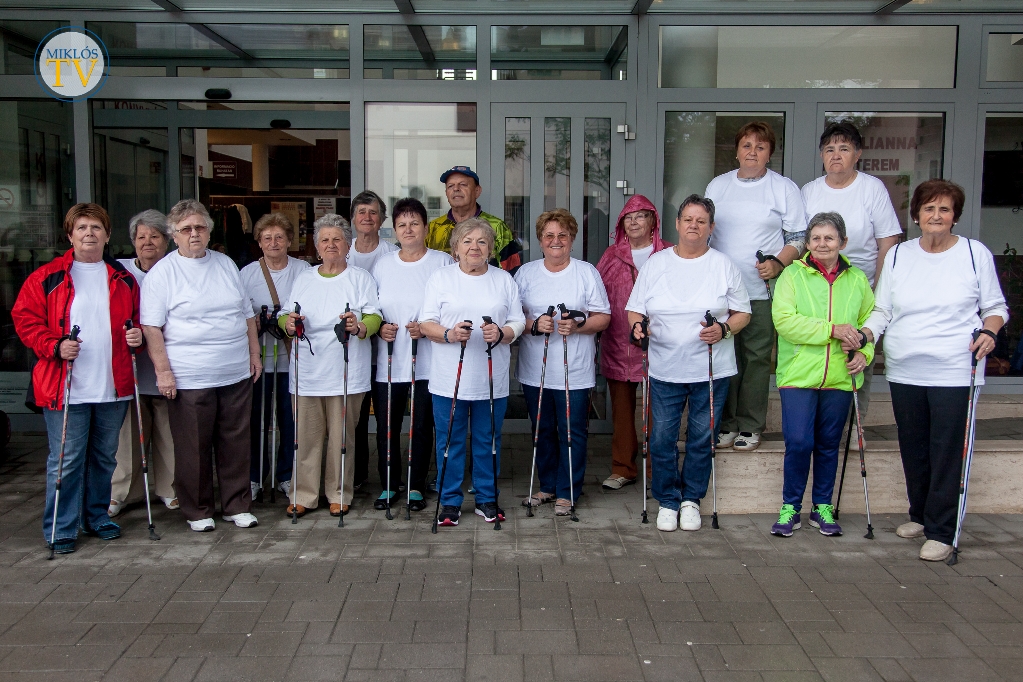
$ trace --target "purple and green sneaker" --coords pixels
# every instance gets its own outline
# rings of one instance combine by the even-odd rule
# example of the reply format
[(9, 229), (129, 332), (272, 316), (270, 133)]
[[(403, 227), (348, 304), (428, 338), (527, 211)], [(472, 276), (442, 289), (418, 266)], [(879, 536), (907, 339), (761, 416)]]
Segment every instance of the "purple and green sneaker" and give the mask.
[(772, 527), (771, 534), (789, 538), (793, 533), (793, 531), (801, 527), (801, 521), (799, 512), (790, 504), (783, 504), (780, 510), (778, 520)]
[(810, 524), (818, 529), (821, 534), (827, 536), (837, 536), (842, 535), (842, 529), (836, 521), (834, 515), (834, 506), (829, 504), (820, 504), (815, 506), (810, 515)]

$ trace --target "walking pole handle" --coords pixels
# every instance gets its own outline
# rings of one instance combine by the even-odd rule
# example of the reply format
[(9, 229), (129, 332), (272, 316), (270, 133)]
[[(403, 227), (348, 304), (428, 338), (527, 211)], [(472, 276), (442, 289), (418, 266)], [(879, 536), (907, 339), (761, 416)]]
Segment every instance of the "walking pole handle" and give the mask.
[(717, 323), (716, 319), (708, 309), (705, 314), (705, 320), (707, 327), (709, 327)]
[[(979, 339), (979, 337), (983, 332), (979, 329), (975, 329), (972, 333), (972, 341), (975, 342)], [(972, 367), (977, 367), (979, 362), (976, 352), (971, 353), (972, 363)]]
[[(304, 337), (304, 321), (295, 319), (295, 336), (300, 339)], [(301, 315), (301, 306), (295, 301), (295, 309), (294, 311), (296, 315)]]
[(563, 302), (557, 306), (562, 315), (562, 319), (571, 319), (576, 322), (577, 327), (581, 327), (585, 324), (587, 317), (584, 312), (576, 310), (570, 310)]
[[(130, 318), (125, 321), (125, 326), (126, 330), (131, 330), (133, 327), (133, 322)], [(136, 348), (129, 345), (129, 350), (133, 357), (136, 353)], [(76, 335), (75, 331), (76, 327), (71, 332)], [(74, 340), (74, 338), (71, 339)]]
[(638, 345), (642, 351), (647, 351), (649, 348), (649, 317), (643, 316), (642, 321), (632, 324), (632, 330), (634, 330), (636, 324), (640, 324), (640, 330), (644, 335), (642, 339), (636, 339), (632, 331), (630, 329), (630, 340), (633, 345)]
[[(71, 330), (69, 334), (65, 340), (75, 341), (79, 341), (80, 328), (78, 325), (74, 325)], [(73, 364), (74, 360), (68, 360), (68, 364)]]
[(417, 356), (418, 344), (418, 339), (414, 338), (411, 341), (411, 352), (413, 356)]
[[(470, 331), (471, 331), (472, 325), (472, 321), (470, 320), (463, 320), (463, 323), (467, 324)], [(461, 345), (463, 353), (466, 346), (467, 341), (461, 341)], [(488, 319), (485, 316), (484, 320)]]
[[(490, 354), (493, 348), (497, 347), (501, 342), (504, 336), (503, 329), (499, 329), (500, 336), (496, 342), (487, 344), (487, 350), (488, 354)], [(493, 319), (489, 316), (482, 316), (485, 325), (490, 324), (494, 324)]]
[(269, 310), (267, 305), (262, 305), (261, 307), (260, 322), (258, 330), (258, 336), (262, 336), (266, 331), (269, 324)]
[[(393, 354), (394, 343), (393, 339), (392, 341), (387, 341), (387, 352), (388, 356), (394, 355)], [(388, 324), (390, 323), (384, 322), (381, 324)]]

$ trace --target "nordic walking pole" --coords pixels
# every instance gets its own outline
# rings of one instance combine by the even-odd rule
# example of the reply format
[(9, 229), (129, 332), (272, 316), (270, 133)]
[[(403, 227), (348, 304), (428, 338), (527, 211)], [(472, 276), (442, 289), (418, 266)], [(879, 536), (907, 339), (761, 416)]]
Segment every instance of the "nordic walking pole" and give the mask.
[[(711, 473), (712, 485), (712, 528), (719, 529), (717, 506), (716, 475), (716, 445), (715, 422), (714, 389), (713, 356), (713, 344), (708, 343), (708, 373), (710, 436), (711, 458), (712, 469)], [(705, 316), (706, 328), (718, 323), (712, 315), (708, 309)], [(769, 295), (770, 290), (768, 286)]]
[[(58, 460), (58, 468), (55, 486), (54, 512), (51, 529), (50, 552), (47, 560), (53, 560), (55, 553), (55, 538), (58, 508), (62, 479), (62, 471), (64, 459), (69, 409), (69, 403), (73, 364), (74, 360), (66, 360), (66, 364), (63, 404), (64, 409), (61, 438), (61, 445)], [(77, 341), (80, 333), (79, 325), (74, 325), (68, 337), (69, 341)]]
[[(979, 361), (975, 353), (971, 353), (971, 373), (970, 392), (968, 398), (968, 404), (966, 430), (961, 470), (956, 529), (953, 541), (953, 550), (947, 561), (948, 566), (957, 565), (959, 551), (958, 547), (965, 515), (969, 472), (972, 461), (974, 433), (973, 429), (975, 404), (976, 374)], [(974, 330), (972, 337), (974, 343), (979, 338), (981, 330)]]
[[(534, 517), (532, 509), (532, 498), (533, 482), (536, 471), (536, 461), (538, 445), (538, 439), (542, 414), (542, 400), (544, 388), (544, 380), (546, 367), (550, 333), (545, 333), (544, 348), (540, 379), (540, 388), (538, 400), (536, 426), (534, 431), (532, 461), (527, 509), (527, 517)], [(555, 307), (550, 305), (545, 314), (553, 319)]]
[[(136, 348), (129, 346), (131, 357), (133, 373), (136, 409), (139, 429), (139, 435), (141, 454), (141, 463), (143, 475), (148, 521), (149, 538), (154, 541), (160, 541), (160, 537), (155, 531), (155, 526), (152, 519), (148, 474), (148, 459), (146, 453), (138, 380), (136, 353)], [(129, 318), (125, 323), (125, 330), (133, 329), (133, 321)]]
[(271, 400), (271, 418), (270, 441), (269, 445), (270, 451), (271, 482), (270, 491), (270, 502), (275, 504), (276, 498), (276, 487), (277, 483), (276, 478), (277, 454), (277, 405), (276, 401), (277, 387), (278, 339), (274, 336), (273, 349), (273, 362)]
[[(443, 493), (443, 484), (450, 445), (458, 391), (463, 364), (466, 345), (466, 341), (462, 341), (461, 346), (454, 387), (445, 443), (445, 448), (437, 482), (437, 499), (432, 527), (432, 533), (436, 534), (437, 532), (441, 497)], [(471, 331), (472, 320), (465, 320), (464, 323), (468, 324)]]
[[(294, 353), (295, 361), (295, 387), (293, 416), (294, 426), (293, 467), (290, 500), (292, 511), (292, 524), (297, 524), (297, 464), (299, 444), (299, 354), (300, 341), (304, 336), (304, 322), (300, 319), (296, 319), (294, 323), (295, 329)], [(301, 307), (296, 301), (295, 306), (295, 314), (300, 315)]]
[[(759, 249), (756, 253), (756, 257), (759, 263), (763, 263), (769, 260), (772, 260), (781, 263), (779, 259), (773, 255), (766, 255)], [(769, 280), (764, 280), (768, 295), (769, 300), (773, 300), (773, 294), (771, 289)]]
[[(495, 501), (496, 511), (494, 528), (496, 532), (501, 530), (501, 510), (499, 504), (498, 473), (498, 456), (496, 446), (496, 439), (494, 405), (493, 384), (493, 370), (492, 349), (500, 344), (504, 336), (503, 329), (499, 329), (500, 335), (497, 341), (492, 344), (488, 343), (486, 349), (488, 361), (488, 371), (492, 443), (492, 462), (494, 473)], [(483, 316), (484, 324), (494, 324), (493, 320), (488, 316)]]
[(411, 496), (412, 456), (414, 425), (415, 391), (415, 386), (416, 364), (418, 345), (418, 339), (412, 337), (411, 344), (411, 371), (410, 404), (410, 421), (408, 447), (408, 470), (406, 482), (406, 490), (407, 494), (406, 507), (406, 521), (411, 521), (411, 508), (410, 510)]
[[(350, 333), (347, 329), (347, 319), (342, 319), (334, 328), (338, 341), (342, 343), (344, 359), (343, 376), (342, 428), (341, 454), (339, 488), (341, 503), (338, 525), (339, 529), (344, 527), (344, 501), (345, 463), (347, 452), (347, 410), (348, 388), (349, 348)], [(346, 302), (345, 317), (350, 311), (350, 304)]]
[[(572, 432), (571, 421), (569, 372), (568, 355), (568, 335), (562, 335), (563, 344), (566, 410), (566, 425), (568, 448), (568, 464), (571, 502), (570, 513), (570, 520), (578, 522), (575, 506), (574, 487), (574, 477), (572, 453)], [(563, 302), (559, 307), (563, 319), (570, 319), (575, 321), (578, 314), (584, 317), (583, 322), (577, 322), (577, 327), (581, 327), (585, 322), (585, 315), (579, 311), (570, 311)]]
[[(867, 539), (874, 539), (873, 529), (871, 522), (867, 476), (865, 465), (865, 449), (863, 433), (855, 382), (855, 374), (851, 377), (853, 393), (853, 402), (855, 414), (860, 462), (861, 472), (865, 498), (865, 507), (867, 519), (867, 532), (864, 537)], [(848, 355), (849, 361), (853, 359), (856, 349), (849, 351)]]
[(855, 417), (853, 412), (853, 408), (851, 405), (848, 421), (848, 426), (845, 450), (842, 464), (840, 480), (834, 515), (836, 519), (839, 519), (839, 510), (847, 463), (849, 455), (853, 429), (855, 422)]
[(391, 509), (391, 499), (392, 495), (391, 486), (391, 457), (392, 403), (392, 363), (394, 340), (387, 342), (387, 400), (386, 411), (387, 417), (387, 431), (386, 436), (387, 440), (386, 463), (387, 470), (386, 477), (387, 492), (386, 511), (385, 517), (389, 520), (393, 520)]
[(265, 364), (267, 353), (264, 333), (267, 324), (268, 312), (268, 306), (262, 304), (258, 332), (260, 339), (261, 362), (263, 369), (261, 380), (260, 405), (260, 431), (259, 454), (259, 475), (258, 502), (262, 503), (263, 499), (264, 467), (266, 424), (265, 408), (266, 404), (266, 377)]
[[(635, 323), (630, 333), (631, 341), (634, 345), (638, 345), (642, 351), (642, 372), (643, 376), (642, 393), (642, 400), (643, 418), (642, 422), (643, 436), (643, 456), (641, 477), (642, 483), (642, 508), (641, 523), (648, 524), (646, 481), (646, 476), (649, 445), (649, 421), (648, 417), (649, 407), (649, 387), (648, 364), (649, 336), (649, 318), (644, 315), (642, 321)], [(638, 324), (643, 337), (637, 340), (634, 335), (635, 325)]]

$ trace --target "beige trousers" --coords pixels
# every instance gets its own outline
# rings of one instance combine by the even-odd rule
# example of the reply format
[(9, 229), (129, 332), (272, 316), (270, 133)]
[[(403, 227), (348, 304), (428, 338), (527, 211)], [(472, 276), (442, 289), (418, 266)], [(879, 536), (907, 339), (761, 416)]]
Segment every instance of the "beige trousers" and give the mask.
[[(159, 396), (141, 395), (141, 408), (144, 433), (149, 454), (149, 480), (155, 486), (156, 496), (172, 499), (176, 497), (173, 486), (174, 474), (174, 448), (169, 419), (167, 401)], [(134, 399), (130, 406), (119, 435), (119, 444), (116, 456), (116, 465), (111, 484), (111, 499), (133, 504), (144, 499), (143, 479), (137, 415)]]
[[(311, 509), (318, 507), (321, 473), (323, 469), (323, 491), (329, 503), (351, 504), (353, 498), (355, 439), (355, 428), (358, 421), (362, 403), (367, 393), (349, 394), (346, 414), (347, 434), (343, 496), (339, 494), (342, 434), (342, 396), (310, 397), (298, 396), (298, 462), (293, 474), (292, 483), (296, 504)], [(326, 457), (322, 456), (326, 437)]]

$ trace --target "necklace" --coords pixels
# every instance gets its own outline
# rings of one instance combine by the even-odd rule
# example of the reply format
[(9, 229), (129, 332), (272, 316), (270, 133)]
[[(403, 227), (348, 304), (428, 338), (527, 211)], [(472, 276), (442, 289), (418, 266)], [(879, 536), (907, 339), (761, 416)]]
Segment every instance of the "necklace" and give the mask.
[(135, 260), (135, 264), (141, 272), (146, 273), (148, 273), (149, 269), (143, 268), (140, 261), (137, 257)]

